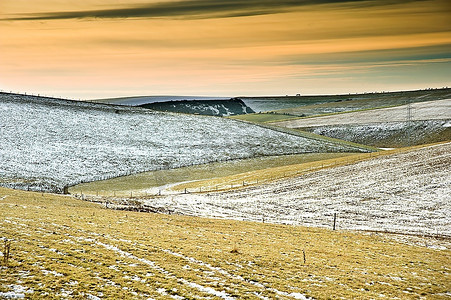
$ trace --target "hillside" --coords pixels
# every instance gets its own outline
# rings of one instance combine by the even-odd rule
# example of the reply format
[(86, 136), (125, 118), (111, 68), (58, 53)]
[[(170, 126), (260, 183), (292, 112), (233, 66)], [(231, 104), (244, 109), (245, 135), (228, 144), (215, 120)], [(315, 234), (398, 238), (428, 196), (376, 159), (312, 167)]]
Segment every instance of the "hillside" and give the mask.
[[(316, 299), (446, 299), (450, 297), (451, 221), (451, 142), (374, 152), (374, 148), (333, 139), (294, 129), (265, 124), (255, 124), (217, 117), (158, 112), (137, 107), (109, 105), (0, 93), (0, 198), (0, 298), (61, 299)], [(301, 129), (317, 129), (362, 126), (363, 134), (370, 133), (369, 125), (381, 125), (386, 132), (392, 118), (403, 124), (405, 106), (329, 116), (342, 118), (336, 124), (332, 119), (312, 118), (318, 121)], [(449, 127), (449, 99), (413, 104), (411, 126), (416, 125), (415, 132), (430, 132)], [(73, 187), (75, 196), (17, 190), (62, 192), (67, 185), (106, 178), (113, 178), (127, 174), (137, 175)], [(380, 123), (367, 123), (378, 115)]]
[(215, 116), (229, 116), (246, 114), (255, 112), (250, 108), (240, 99), (234, 98), (235, 99), (223, 100), (183, 100), (179, 101), (157, 102), (139, 105), (141, 107), (160, 111), (184, 113)]
[(0, 160), (2, 164), (0, 171), (0, 185), (14, 188), (60, 192), (68, 185), (154, 170), (174, 168), (211, 162), (263, 156), (316, 152), (355, 152), (354, 148), (336, 143), (313, 140), (223, 118), (156, 112), (139, 108), (98, 104), (1, 93), (0, 98), (0, 139), (2, 143), (0, 150)]

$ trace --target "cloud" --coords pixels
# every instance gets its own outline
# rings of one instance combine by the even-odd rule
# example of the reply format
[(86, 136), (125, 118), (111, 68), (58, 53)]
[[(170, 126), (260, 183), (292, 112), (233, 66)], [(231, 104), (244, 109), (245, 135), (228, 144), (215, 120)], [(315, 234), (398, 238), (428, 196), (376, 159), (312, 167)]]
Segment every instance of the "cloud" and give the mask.
[[(8, 18), (2, 20), (52, 20), (98, 18), (106, 19), (135, 18), (178, 18), (193, 19), (224, 18), (273, 14), (294, 10), (309, 5), (331, 4), (340, 5), (345, 5), (359, 8), (372, 6), (389, 5), (399, 3), (399, 1), (389, 0), (374, 1), (366, 0), (280, 0), (276, 1), (270, 0), (228, 0), (222, 1), (200, 0), (186, 0), (184, 1), (179, 1), (152, 3), (121, 8), (115, 8), (99, 10), (69, 11), (71, 12), (52, 12), (33, 14), (28, 14), (21, 16)], [(404, 2), (425, 1), (423, 0), (411, 0)]]

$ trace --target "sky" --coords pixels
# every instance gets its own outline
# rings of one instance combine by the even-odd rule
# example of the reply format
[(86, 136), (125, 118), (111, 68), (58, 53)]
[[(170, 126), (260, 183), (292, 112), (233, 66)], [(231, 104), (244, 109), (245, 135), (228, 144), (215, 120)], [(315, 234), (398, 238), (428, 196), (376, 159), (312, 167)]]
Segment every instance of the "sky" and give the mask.
[(0, 90), (22, 92), (79, 99), (89, 99), (145, 95), (244, 96), (273, 95), (313, 95), (408, 90), (451, 86), (451, 2), (447, 0), (375, 0), (371, 1), (307, 0), (153, 0), (91, 0), (77, 1), (55, 0), (0, 0)]

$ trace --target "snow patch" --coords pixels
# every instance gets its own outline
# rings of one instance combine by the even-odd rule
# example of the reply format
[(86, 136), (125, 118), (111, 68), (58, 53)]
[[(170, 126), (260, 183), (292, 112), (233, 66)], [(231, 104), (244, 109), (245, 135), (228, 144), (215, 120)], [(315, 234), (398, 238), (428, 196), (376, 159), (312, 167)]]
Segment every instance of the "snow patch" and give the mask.
[(7, 299), (20, 299), (25, 298), (25, 294), (21, 293), (9, 292), (3, 293), (5, 292), (0, 292), (0, 297)]
[(101, 298), (91, 294), (87, 294), (87, 299), (90, 300), (101, 300)]
[(6, 287), (11, 290), (7, 292), (0, 292), (0, 297), (7, 299), (20, 299), (25, 298), (26, 294), (33, 294), (35, 290), (16, 284), (12, 284), (14, 285), (7, 285)]

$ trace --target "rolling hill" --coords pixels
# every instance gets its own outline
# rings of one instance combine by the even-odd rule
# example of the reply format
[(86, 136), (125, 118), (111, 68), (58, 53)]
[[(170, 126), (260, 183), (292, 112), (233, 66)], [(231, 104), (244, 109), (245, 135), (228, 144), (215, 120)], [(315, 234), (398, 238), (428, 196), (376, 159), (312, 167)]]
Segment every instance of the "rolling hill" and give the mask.
[(57, 192), (62, 192), (64, 187), (82, 182), (92, 181), (153, 170), (174, 168), (211, 162), (263, 156), (317, 152), (355, 152), (355, 148), (340, 144), (309, 139), (223, 118), (157, 112), (135, 107), (119, 106), (1, 93), (0, 98), (1, 139), (0, 158), (3, 164), (0, 170), (0, 185), (8, 187)]

